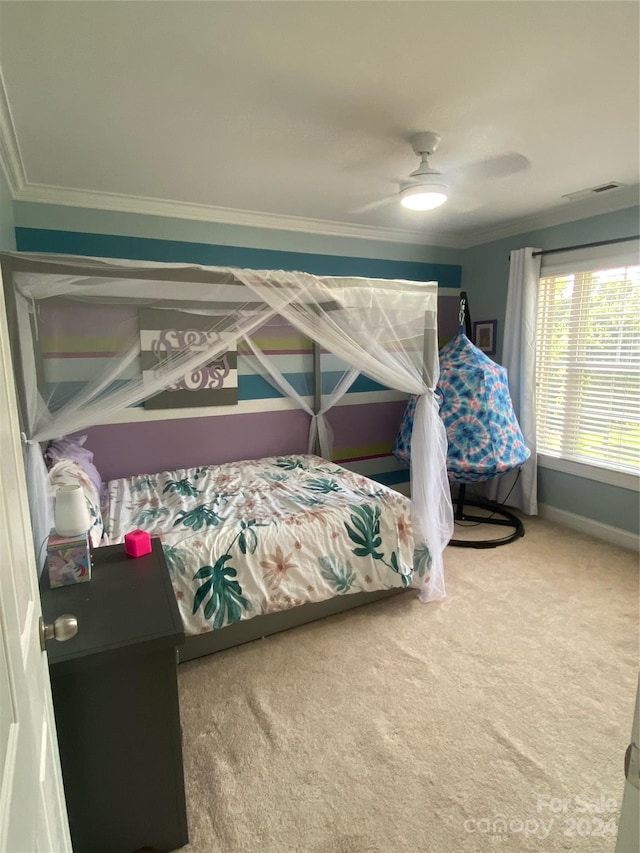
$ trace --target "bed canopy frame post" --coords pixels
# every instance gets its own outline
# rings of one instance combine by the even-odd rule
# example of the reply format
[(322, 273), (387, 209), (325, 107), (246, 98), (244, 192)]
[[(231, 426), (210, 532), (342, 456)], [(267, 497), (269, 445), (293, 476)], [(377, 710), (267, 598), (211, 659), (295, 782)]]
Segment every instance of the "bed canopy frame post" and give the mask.
[[(321, 409), (322, 395), (322, 379), (321, 350), (320, 345), (314, 341), (312, 350), (313, 356), (313, 371), (314, 393), (313, 413), (317, 416)], [(319, 455), (320, 449), (319, 433), (316, 431), (312, 452)]]
[(425, 312), (423, 339), (423, 377), (427, 385), (431, 388), (435, 387), (434, 377), (429, 368), (430, 361), (429, 354), (433, 349), (437, 352), (438, 348), (437, 330), (429, 328), (427, 320), (427, 315)]
[[(24, 377), (22, 356), (19, 344), (19, 337), (14, 332), (18, 327), (15, 290), (13, 284), (13, 263), (11, 257), (1, 257), (0, 262), (3, 289), (9, 332), (9, 344), (14, 372), (17, 376)], [(24, 382), (15, 382), (20, 429), (24, 430), (28, 419), (27, 414)]]

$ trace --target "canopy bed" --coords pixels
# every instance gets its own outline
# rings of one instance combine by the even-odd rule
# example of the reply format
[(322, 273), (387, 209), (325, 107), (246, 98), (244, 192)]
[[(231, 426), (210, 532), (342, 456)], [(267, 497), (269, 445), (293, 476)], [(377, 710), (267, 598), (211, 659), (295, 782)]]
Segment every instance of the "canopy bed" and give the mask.
[[(446, 469), (446, 436), (434, 391), (439, 375), (437, 341), (437, 284), (360, 278), (320, 277), (300, 272), (264, 271), (52, 255), (9, 253), (0, 255), (11, 326), (35, 549), (39, 556), (52, 524), (52, 486), (75, 480), (82, 484), (93, 512), (92, 545), (122, 542), (125, 531), (140, 526), (161, 538), (188, 636), (186, 658), (254, 638), (412, 586), (424, 602), (444, 597), (443, 551), (452, 534), (452, 509)], [(256, 370), (305, 410), (310, 417), (308, 454), (232, 463), (171, 472), (148, 472), (104, 485), (79, 441), (58, 440), (107, 421), (125, 409), (201, 380), (240, 342)], [(331, 463), (331, 436), (325, 416), (361, 372), (388, 387), (416, 396), (411, 463), (412, 500)], [(43, 372), (38, 343), (51, 311), (106, 328), (116, 324), (126, 331), (122, 348), (96, 364), (90, 381), (63, 384)], [(315, 342), (315, 393), (313, 407), (287, 381), (255, 343), (255, 332), (277, 314)], [(141, 319), (143, 315), (182, 317), (182, 325), (150, 343)], [(321, 349), (339, 357), (345, 369), (322, 374)], [(42, 453), (49, 447), (49, 472)], [(252, 560), (260, 569), (247, 575)], [(205, 633), (217, 639), (203, 641)]]

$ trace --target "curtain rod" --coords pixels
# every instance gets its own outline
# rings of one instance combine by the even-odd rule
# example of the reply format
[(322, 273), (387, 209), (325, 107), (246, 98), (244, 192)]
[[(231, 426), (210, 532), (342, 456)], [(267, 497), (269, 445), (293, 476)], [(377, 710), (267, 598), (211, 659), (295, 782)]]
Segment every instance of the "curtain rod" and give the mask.
[(541, 250), (533, 253), (533, 257), (575, 250), (595, 247), (631, 241), (640, 240), (640, 235), (636, 235), (634, 236), (630, 236), (583, 244), (568, 246), (545, 250)]
[(563, 247), (535, 252), (533, 253), (533, 257), (568, 251), (595, 247), (619, 243), (631, 241), (640, 239), (640, 235), (636, 235), (634, 236), (624, 237), (589, 243)]

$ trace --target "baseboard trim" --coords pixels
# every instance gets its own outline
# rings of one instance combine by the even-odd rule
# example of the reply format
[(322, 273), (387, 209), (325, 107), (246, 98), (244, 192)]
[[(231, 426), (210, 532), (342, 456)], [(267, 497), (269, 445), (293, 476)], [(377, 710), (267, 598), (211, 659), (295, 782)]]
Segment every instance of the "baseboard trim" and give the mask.
[(545, 504), (538, 504), (538, 516), (561, 525), (593, 536), (631, 550), (640, 551), (640, 537), (634, 533), (582, 516)]

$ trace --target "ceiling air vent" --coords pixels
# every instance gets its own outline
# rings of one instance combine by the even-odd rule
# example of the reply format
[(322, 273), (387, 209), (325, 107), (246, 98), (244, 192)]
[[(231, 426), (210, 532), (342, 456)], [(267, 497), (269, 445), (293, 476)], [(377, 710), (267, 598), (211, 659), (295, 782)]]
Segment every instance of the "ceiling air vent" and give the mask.
[(617, 183), (613, 182), (593, 188), (592, 192), (597, 193), (605, 192), (616, 188), (622, 185)]
[(571, 201), (575, 201), (584, 199), (605, 193), (612, 192), (626, 186), (623, 183), (615, 181), (611, 181), (604, 184), (567, 194), (566, 194), (561, 197)]

